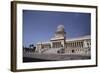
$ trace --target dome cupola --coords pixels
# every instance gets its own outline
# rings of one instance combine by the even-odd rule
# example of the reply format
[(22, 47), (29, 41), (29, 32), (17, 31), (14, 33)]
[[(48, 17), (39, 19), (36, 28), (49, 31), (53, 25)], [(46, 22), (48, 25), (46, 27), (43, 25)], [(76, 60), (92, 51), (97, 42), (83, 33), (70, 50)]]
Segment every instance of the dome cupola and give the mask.
[(59, 25), (57, 28), (57, 32), (63, 32), (64, 30), (64, 26), (63, 25)]

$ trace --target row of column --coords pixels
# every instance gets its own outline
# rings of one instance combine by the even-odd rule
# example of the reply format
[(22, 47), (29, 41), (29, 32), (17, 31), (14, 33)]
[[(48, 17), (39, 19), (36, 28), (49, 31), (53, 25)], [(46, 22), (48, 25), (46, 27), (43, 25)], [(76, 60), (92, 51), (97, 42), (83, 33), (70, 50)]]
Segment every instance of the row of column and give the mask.
[(52, 45), (53, 43), (52, 48), (57, 48), (61, 47), (61, 42), (53, 42)]
[(72, 42), (66, 43), (66, 48), (69, 47), (78, 47), (83, 48), (83, 41), (74, 41), (76, 42)]
[[(72, 42), (66, 42), (65, 44), (65, 48), (72, 47), (70, 48), (80, 47), (78, 48), (83, 48), (84, 46), (84, 41), (72, 41), (74, 42), (70, 41)], [(52, 42), (52, 46), (51, 44), (41, 44), (41, 48), (58, 48), (62, 47), (62, 43), (60, 42)], [(87, 44), (88, 44), (88, 43), (87, 42)], [(64, 47), (64, 46), (63, 45), (63, 47)]]

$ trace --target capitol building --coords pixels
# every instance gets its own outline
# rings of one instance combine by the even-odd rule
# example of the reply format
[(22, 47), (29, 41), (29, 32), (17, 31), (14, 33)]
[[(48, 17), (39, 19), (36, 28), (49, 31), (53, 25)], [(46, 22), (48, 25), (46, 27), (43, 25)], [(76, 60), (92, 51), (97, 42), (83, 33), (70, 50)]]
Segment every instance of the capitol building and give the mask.
[(41, 54), (39, 53), (44, 54), (60, 54), (75, 55), (85, 55), (90, 56), (91, 54), (91, 36), (90, 35), (86, 35), (81, 37), (73, 38), (70, 39), (66, 38), (66, 33), (63, 25), (59, 25), (57, 28), (57, 31), (56, 29), (54, 36), (49, 40), (51, 41), (44, 42), (40, 42), (36, 44), (36, 51), (34, 52)]

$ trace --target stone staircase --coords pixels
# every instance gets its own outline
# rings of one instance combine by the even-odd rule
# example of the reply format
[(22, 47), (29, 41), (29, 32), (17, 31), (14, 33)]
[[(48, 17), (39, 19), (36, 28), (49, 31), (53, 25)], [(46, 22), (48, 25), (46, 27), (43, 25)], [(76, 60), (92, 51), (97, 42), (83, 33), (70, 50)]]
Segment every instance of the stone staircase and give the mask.
[(57, 54), (58, 51), (62, 49), (63, 48), (49, 48), (49, 49), (42, 51), (42, 53), (47, 54)]

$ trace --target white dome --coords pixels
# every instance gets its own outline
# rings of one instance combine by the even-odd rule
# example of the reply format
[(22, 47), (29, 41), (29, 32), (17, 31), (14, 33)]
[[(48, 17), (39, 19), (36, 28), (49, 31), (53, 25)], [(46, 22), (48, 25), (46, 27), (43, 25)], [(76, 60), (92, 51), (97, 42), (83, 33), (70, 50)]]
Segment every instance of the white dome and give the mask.
[(63, 25), (59, 25), (57, 28), (57, 31), (64, 31), (64, 26)]

